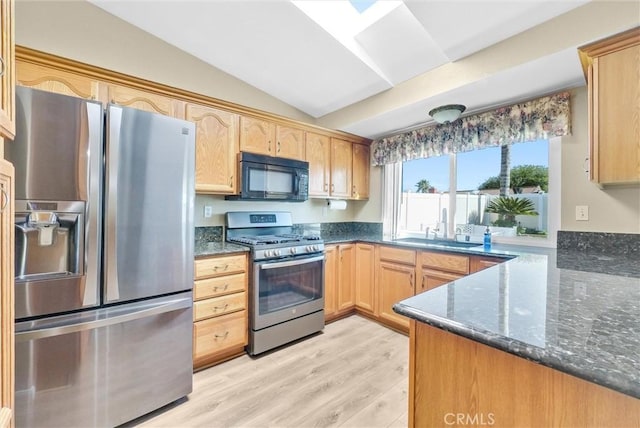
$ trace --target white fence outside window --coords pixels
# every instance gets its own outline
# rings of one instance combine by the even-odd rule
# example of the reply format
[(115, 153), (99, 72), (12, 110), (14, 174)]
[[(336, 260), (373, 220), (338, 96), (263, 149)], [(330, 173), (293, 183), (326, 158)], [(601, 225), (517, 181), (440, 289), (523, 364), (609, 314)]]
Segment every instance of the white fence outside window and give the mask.
[[(440, 223), (448, 222), (449, 193), (420, 193), (402, 192), (402, 202), (400, 208), (399, 229), (412, 232), (425, 231), (427, 227), (434, 229)], [(498, 215), (484, 212), (486, 206), (490, 200), (499, 197), (498, 195), (466, 193), (456, 193), (456, 209), (455, 222), (456, 226), (467, 224), (482, 225), (489, 225), (497, 219)], [(516, 216), (516, 220), (520, 226), (541, 231), (547, 231), (548, 204), (548, 194), (527, 193), (510, 195), (514, 197), (530, 199), (534, 205), (534, 210), (540, 214), (536, 216)]]

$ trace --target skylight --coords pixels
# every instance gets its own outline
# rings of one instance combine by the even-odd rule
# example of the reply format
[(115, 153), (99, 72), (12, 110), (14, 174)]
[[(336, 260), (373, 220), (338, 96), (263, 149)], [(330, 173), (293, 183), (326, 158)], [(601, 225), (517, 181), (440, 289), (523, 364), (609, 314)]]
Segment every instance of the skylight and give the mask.
[(349, 3), (361, 14), (373, 5), (378, 0), (349, 0)]
[(387, 0), (383, 1), (371, 0), (334, 0), (330, 1), (314, 0), (292, 0), (292, 3), (371, 68), (380, 76), (384, 76), (384, 74), (355, 39), (356, 35), (393, 10), (404, 3), (400, 0)]

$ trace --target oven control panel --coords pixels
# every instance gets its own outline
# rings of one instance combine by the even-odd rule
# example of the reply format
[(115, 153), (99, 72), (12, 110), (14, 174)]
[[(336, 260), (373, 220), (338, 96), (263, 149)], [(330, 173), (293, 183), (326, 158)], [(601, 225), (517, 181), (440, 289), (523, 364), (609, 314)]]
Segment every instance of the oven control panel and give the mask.
[(312, 244), (302, 244), (293, 246), (289, 245), (279, 248), (259, 249), (254, 251), (253, 256), (253, 260), (257, 261), (260, 260), (276, 259), (288, 257), (300, 256), (324, 252), (324, 243), (314, 243)]

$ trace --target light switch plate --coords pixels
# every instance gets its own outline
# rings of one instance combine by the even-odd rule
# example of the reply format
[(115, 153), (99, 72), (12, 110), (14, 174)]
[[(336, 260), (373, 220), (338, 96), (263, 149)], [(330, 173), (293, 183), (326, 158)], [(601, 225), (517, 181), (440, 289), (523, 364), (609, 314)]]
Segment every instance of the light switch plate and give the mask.
[(577, 221), (588, 221), (589, 219), (589, 213), (588, 206), (576, 206), (576, 214), (575, 216)]
[(213, 216), (212, 215), (213, 211), (212, 206), (204, 206), (204, 216), (205, 218), (209, 218)]

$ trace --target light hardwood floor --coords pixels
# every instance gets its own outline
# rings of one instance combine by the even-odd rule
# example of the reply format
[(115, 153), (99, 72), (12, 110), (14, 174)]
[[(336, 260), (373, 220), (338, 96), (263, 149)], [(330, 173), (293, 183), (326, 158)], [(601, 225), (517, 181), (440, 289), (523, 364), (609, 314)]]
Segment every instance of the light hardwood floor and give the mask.
[(408, 423), (408, 337), (381, 326), (372, 321), (355, 315), (327, 325), (322, 333), (254, 359), (246, 355), (194, 374), (194, 391), (181, 403), (169, 406), (134, 422), (128, 426), (155, 427), (389, 427), (406, 427)]

